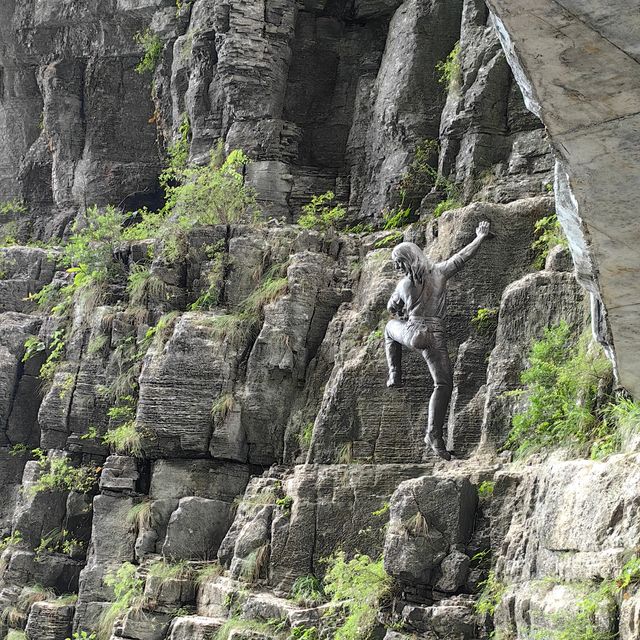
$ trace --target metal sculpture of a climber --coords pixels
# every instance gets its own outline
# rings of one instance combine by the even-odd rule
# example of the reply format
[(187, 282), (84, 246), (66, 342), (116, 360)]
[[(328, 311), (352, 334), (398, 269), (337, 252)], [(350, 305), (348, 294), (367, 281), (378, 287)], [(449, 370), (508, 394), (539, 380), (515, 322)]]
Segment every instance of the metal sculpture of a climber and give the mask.
[(453, 372), (447, 349), (445, 327), (447, 280), (461, 270), (467, 261), (475, 255), (483, 241), (490, 236), (489, 222), (482, 221), (477, 228), (475, 240), (447, 260), (439, 263), (432, 263), (415, 243), (404, 242), (396, 246), (391, 254), (396, 268), (404, 273), (387, 305), (388, 310), (398, 317), (387, 322), (385, 333), (385, 347), (389, 369), (388, 388), (402, 385), (401, 359), (403, 346), (422, 352), (435, 385), (429, 404), (428, 422), (425, 441), (437, 455), (449, 461), (452, 455), (447, 451), (443, 438), (443, 426), (453, 387)]

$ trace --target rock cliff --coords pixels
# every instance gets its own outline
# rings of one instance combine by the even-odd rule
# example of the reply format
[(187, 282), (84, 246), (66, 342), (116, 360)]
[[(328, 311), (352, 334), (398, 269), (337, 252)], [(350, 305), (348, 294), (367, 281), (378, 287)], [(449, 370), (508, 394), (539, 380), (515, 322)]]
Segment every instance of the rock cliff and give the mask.
[[(532, 343), (563, 321), (574, 338), (589, 325), (589, 306), (566, 247), (536, 255), (541, 226), (554, 211), (554, 159), (541, 122), (526, 109), (484, 0), (193, 0), (114, 0), (80, 3), (70, 0), (6, 1), (0, 9), (0, 182), (1, 208), (0, 391), (0, 637), (57, 640), (80, 638), (154, 640), (358, 637), (453, 639), (560, 637), (565, 615), (587, 616), (594, 633), (618, 633), (622, 640), (637, 638), (640, 610), (629, 562), (637, 545), (638, 462), (633, 438), (615, 455), (594, 460), (559, 454), (512, 462), (506, 446), (514, 414), (528, 402), (518, 391)], [(437, 262), (470, 243), (481, 220), (490, 220), (495, 236), (448, 288), (448, 334), (455, 379), (446, 435), (455, 460), (446, 463), (425, 449), (423, 440), (432, 381), (420, 356), (405, 352), (405, 387), (387, 390), (383, 336), (387, 300), (396, 283), (390, 249), (403, 239), (417, 243)], [(159, 174), (180, 148), (190, 167), (206, 167), (221, 140), (227, 152), (241, 148), (251, 160), (237, 177), (256, 196), (258, 222), (220, 220), (181, 227), (178, 207), (157, 234), (143, 238), (109, 235), (117, 221), (128, 228), (159, 208), (175, 183)], [(329, 190), (345, 210), (341, 228), (309, 229), (297, 224), (307, 202)], [(90, 226), (93, 205), (111, 212), (77, 264), (68, 263), (69, 245)], [(367, 578), (355, 601), (334, 587), (338, 569), (353, 571), (356, 562)], [(105, 245), (109, 267), (98, 288), (76, 286)], [(367, 589), (379, 579), (385, 596), (372, 597)], [(599, 588), (597, 606), (585, 613), (585, 601)], [(350, 632), (340, 626), (348, 616), (357, 616)], [(388, 223), (400, 211), (405, 225)]]

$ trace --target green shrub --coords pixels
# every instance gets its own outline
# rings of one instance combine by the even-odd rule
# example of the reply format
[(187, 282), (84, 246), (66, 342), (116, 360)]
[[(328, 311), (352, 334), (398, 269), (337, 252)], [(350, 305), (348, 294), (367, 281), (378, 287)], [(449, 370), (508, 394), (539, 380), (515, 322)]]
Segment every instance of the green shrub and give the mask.
[(77, 550), (82, 550), (86, 544), (72, 537), (68, 531), (64, 529), (60, 530), (54, 529), (41, 539), (38, 547), (34, 550), (38, 559), (44, 554), (57, 553), (73, 556)]
[(314, 426), (314, 422), (308, 422), (303, 426), (301, 431), (298, 436), (298, 440), (299, 444), (303, 451), (308, 451), (311, 445), (312, 440), (313, 436)]
[(89, 632), (82, 630), (73, 633), (72, 638), (66, 638), (66, 640), (97, 640), (96, 632)]
[(448, 55), (444, 61), (439, 61), (436, 65), (436, 71), (438, 74), (438, 82), (448, 88), (452, 88), (459, 85), (461, 77), (460, 52), (460, 42), (457, 42), (452, 50)]
[(0, 554), (6, 549), (12, 547), (18, 546), (23, 543), (22, 533), (18, 530), (14, 530), (10, 535), (3, 538), (0, 542)]
[(44, 381), (48, 383), (52, 383), (56, 372), (62, 360), (66, 347), (66, 331), (61, 329), (54, 332), (48, 347), (49, 354), (46, 360), (42, 365), (39, 372), (39, 377)]
[(394, 231), (394, 232), (376, 241), (374, 245), (374, 249), (388, 248), (386, 247), (394, 246), (403, 240), (403, 233), (400, 231)]
[(303, 207), (303, 213), (297, 221), (300, 226), (306, 229), (314, 229), (325, 231), (331, 228), (337, 228), (339, 224), (343, 221), (346, 215), (346, 210), (339, 204), (335, 203), (335, 195), (331, 190), (321, 195), (313, 196), (311, 201)]
[(343, 607), (347, 615), (335, 632), (335, 640), (359, 640), (369, 637), (375, 626), (377, 613), (383, 602), (389, 595), (391, 587), (391, 580), (384, 569), (382, 557), (373, 561), (369, 556), (357, 554), (351, 560), (347, 561), (343, 552), (338, 552), (326, 560), (328, 569), (324, 579), (324, 592), (330, 596), (334, 611), (339, 607)]
[(42, 352), (46, 349), (46, 345), (36, 336), (29, 336), (25, 341), (24, 345), (25, 351), (21, 361), (24, 363), (26, 362), (37, 354)]
[(537, 451), (561, 446), (578, 451), (588, 451), (590, 444), (602, 436), (603, 423), (597, 418), (596, 405), (599, 386), (611, 376), (611, 366), (601, 350), (590, 350), (588, 337), (581, 339), (576, 346), (572, 345), (571, 330), (564, 320), (556, 327), (546, 329), (542, 339), (533, 343), (529, 356), (529, 367), (520, 375), (527, 401), (525, 409), (512, 417), (512, 429), (504, 447), (514, 449), (517, 456)]
[(497, 579), (495, 572), (493, 570), (489, 572), (487, 579), (480, 584), (482, 590), (475, 606), (476, 611), (481, 614), (486, 614), (493, 616), (497, 607), (499, 606), (506, 591), (506, 585)]
[(45, 491), (73, 491), (81, 493), (89, 493), (95, 489), (98, 478), (98, 468), (93, 464), (76, 467), (72, 466), (66, 458), (60, 457), (48, 457), (45, 452), (40, 449), (34, 449), (32, 452), (38, 463), (41, 473), (38, 479), (28, 490), (33, 494)]
[(143, 55), (135, 69), (140, 75), (148, 72), (153, 73), (158, 65), (162, 54), (163, 46), (161, 38), (149, 28), (138, 32), (134, 35), (134, 42), (140, 46), (143, 51)]
[(494, 481), (483, 481), (478, 487), (478, 496), (482, 499), (486, 499), (490, 498), (493, 494), (495, 483)]
[(535, 222), (534, 229), (537, 239), (532, 243), (531, 248), (535, 255), (534, 264), (534, 268), (541, 269), (544, 267), (546, 259), (549, 253), (554, 247), (559, 245), (564, 247), (568, 247), (568, 242), (555, 213), (551, 215), (543, 218)]
[(471, 321), (472, 324), (476, 330), (480, 335), (488, 335), (492, 333), (496, 330), (497, 326), (498, 309), (494, 308), (479, 308)]

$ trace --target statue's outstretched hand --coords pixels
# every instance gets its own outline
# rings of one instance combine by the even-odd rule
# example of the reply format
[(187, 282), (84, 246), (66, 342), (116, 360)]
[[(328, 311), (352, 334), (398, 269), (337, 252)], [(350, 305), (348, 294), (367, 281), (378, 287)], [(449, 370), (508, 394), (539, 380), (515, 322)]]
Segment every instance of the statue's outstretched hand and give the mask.
[(485, 239), (491, 235), (490, 228), (490, 223), (487, 221), (483, 221), (479, 223), (479, 224), (476, 230), (477, 237)]

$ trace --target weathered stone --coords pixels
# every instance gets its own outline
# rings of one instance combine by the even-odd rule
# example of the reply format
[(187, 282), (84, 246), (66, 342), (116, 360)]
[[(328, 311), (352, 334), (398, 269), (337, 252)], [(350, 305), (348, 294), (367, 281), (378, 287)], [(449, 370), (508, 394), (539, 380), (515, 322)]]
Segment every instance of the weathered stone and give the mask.
[(135, 459), (130, 457), (115, 455), (111, 455), (107, 459), (102, 469), (100, 477), (100, 490), (105, 490), (123, 492), (134, 492), (139, 476)]
[[(421, 478), (406, 481), (399, 485), (391, 500), (389, 528), (385, 540), (384, 558), (386, 571), (404, 582), (436, 586), (439, 574), (445, 588), (457, 581), (464, 582), (462, 567), (458, 566), (455, 545), (467, 543), (471, 534), (477, 498), (475, 490), (466, 477), (425, 476)], [(450, 561), (440, 568), (446, 557)]]
[(224, 619), (211, 618), (200, 616), (186, 616), (176, 618), (172, 621), (168, 636), (168, 640), (206, 640), (220, 628), (224, 623)]
[(31, 639), (46, 640), (64, 640), (71, 635), (72, 623), (75, 609), (73, 605), (63, 605), (58, 602), (37, 602), (33, 604), (29, 612), (29, 617), (25, 630), (27, 638)]
[(216, 500), (194, 497), (180, 499), (178, 507), (172, 514), (168, 524), (165, 540), (162, 549), (163, 555), (174, 560), (191, 559), (209, 560), (215, 558), (217, 551), (231, 524), (233, 509), (229, 503)]

